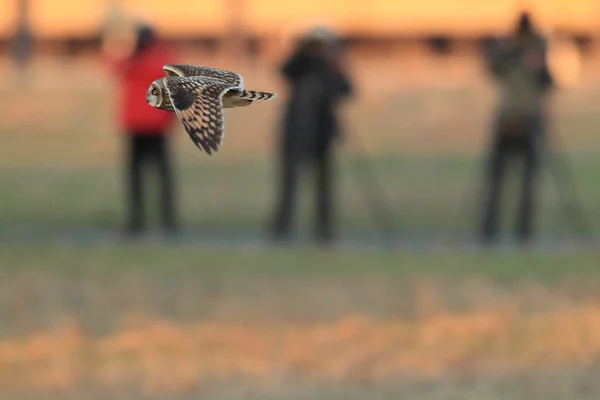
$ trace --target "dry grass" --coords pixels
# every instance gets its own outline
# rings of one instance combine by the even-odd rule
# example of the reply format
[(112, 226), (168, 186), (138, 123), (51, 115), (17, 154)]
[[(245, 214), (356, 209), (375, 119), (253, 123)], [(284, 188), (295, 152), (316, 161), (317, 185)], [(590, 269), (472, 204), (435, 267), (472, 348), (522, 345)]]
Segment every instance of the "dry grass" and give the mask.
[(90, 337), (74, 323), (60, 322), (53, 331), (0, 342), (1, 391), (31, 390), (69, 392), (82, 385), (110, 388), (137, 387), (154, 395), (188, 393), (216, 381), (227, 387), (232, 382), (244, 382), (249, 387), (262, 388), (281, 380), (299, 383), (318, 382), (353, 385), (360, 384), (381, 384), (406, 375), (416, 378), (438, 378), (444, 376), (478, 376), (547, 371), (556, 368), (594, 366), (600, 355), (600, 315), (597, 302), (528, 316), (512, 305), (501, 309), (460, 314), (448, 312), (408, 319), (378, 319), (356, 316), (320, 324), (296, 324), (292, 322), (275, 325), (213, 321), (184, 325), (154, 319), (138, 322), (110, 335), (99, 338)]
[[(590, 376), (600, 353), (600, 304), (595, 255), (578, 251), (556, 255), (532, 254), (494, 255), (445, 252), (425, 255), (354, 251), (322, 252), (311, 250), (215, 250), (192, 247), (139, 247), (76, 249), (65, 247), (3, 249), (0, 314), (4, 329), (0, 345), (0, 392), (15, 396), (76, 398), (80, 396), (143, 398), (192, 398), (200, 394), (232, 399), (246, 392), (264, 393), (265, 398), (359, 398), (367, 392), (384, 399), (420, 393), (431, 400), (478, 395), (485, 399), (520, 399), (536, 387), (551, 398), (559, 393), (574, 399), (592, 398), (600, 389)], [(590, 397), (579, 392), (580, 381), (589, 386)]]

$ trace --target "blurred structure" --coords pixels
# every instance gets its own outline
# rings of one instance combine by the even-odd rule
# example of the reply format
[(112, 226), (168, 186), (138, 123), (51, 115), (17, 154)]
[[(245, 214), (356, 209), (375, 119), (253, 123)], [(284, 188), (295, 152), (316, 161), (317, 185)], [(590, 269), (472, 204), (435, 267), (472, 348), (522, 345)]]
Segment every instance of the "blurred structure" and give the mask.
[(330, 31), (324, 28), (316, 28), (302, 38), (293, 53), (280, 69), (289, 84), (291, 91), (284, 118), (279, 140), (279, 196), (272, 235), (277, 239), (287, 238), (291, 228), (299, 174), (302, 168), (308, 166), (313, 168), (316, 175), (316, 207), (315, 236), (318, 241), (328, 241), (333, 239), (333, 206), (332, 191), (333, 175), (332, 145), (338, 134), (339, 127), (336, 107), (341, 100), (351, 94), (351, 84), (342, 68), (337, 39)]
[(536, 30), (528, 13), (524, 12), (520, 16), (516, 30), (512, 36), (488, 47), (486, 55), (486, 60), (489, 70), (498, 83), (500, 90), (499, 106), (495, 119), (487, 165), (484, 199), (484, 214), (481, 229), (482, 238), (486, 243), (497, 237), (500, 202), (508, 160), (513, 157), (519, 157), (523, 167), (520, 202), (515, 232), (519, 241), (527, 241), (532, 237), (536, 201), (535, 194), (542, 147), (545, 134), (546, 114), (546, 104), (549, 90), (554, 84), (548, 68), (546, 53), (546, 40)]
[(17, 76), (20, 85), (26, 84), (27, 81), (26, 76), (30, 61), (33, 55), (33, 39), (31, 29), (29, 22), (29, 0), (19, 0), (17, 3), (17, 11), (15, 28), (12, 40), (12, 59), (16, 68)]
[(244, 60), (247, 55), (247, 41), (244, 23), (245, 21), (245, 10), (246, 0), (224, 0), (225, 14), (225, 18), (227, 26), (227, 31), (224, 40), (224, 48), (226, 58), (234, 62), (244, 61)]
[(127, 56), (114, 60), (114, 70), (118, 80), (118, 103), (117, 107), (120, 126), (126, 138), (127, 150), (126, 170), (127, 174), (128, 216), (126, 231), (131, 234), (140, 233), (144, 227), (143, 179), (150, 167), (154, 168), (159, 175), (161, 188), (160, 195), (162, 225), (164, 230), (170, 232), (176, 228), (176, 223), (172, 169), (168, 146), (168, 137), (176, 117), (173, 113), (169, 113), (150, 107), (145, 100), (147, 89), (152, 81), (164, 75), (162, 67), (166, 64), (175, 62), (173, 53), (160, 42), (154, 29), (150, 25), (139, 24), (133, 32), (133, 36), (128, 39), (123, 36), (124, 43), (117, 54)]
[[(503, 34), (513, 15), (516, 2), (512, 0), (498, 0), (491, 2), (467, 0), (454, 4), (445, 0), (424, 0), (417, 3), (388, 0), (366, 3), (360, 0), (326, 2), (310, 0), (294, 3), (265, 0), (204, 0), (200, 2), (185, 2), (185, 12), (177, 12), (169, 2), (158, 0), (131, 1), (127, 0), (100, 0), (92, 2), (75, 2), (71, 0), (36, 0), (30, 4), (31, 13), (35, 18), (35, 35), (41, 52), (48, 52), (66, 40), (77, 39), (80, 53), (97, 48), (96, 34), (107, 6), (115, 8), (118, 3), (129, 12), (160, 24), (161, 34), (169, 40), (192, 47), (206, 47), (211, 49), (224, 41), (225, 35), (238, 43), (229, 48), (251, 45), (263, 56), (280, 51), (272, 42), (293, 24), (317, 18), (335, 23), (353, 50), (357, 48), (369, 52), (376, 48), (388, 51), (401, 48), (408, 43), (427, 42), (439, 49), (455, 51), (464, 46), (474, 49), (480, 39), (486, 36)], [(538, 26), (551, 27), (577, 42), (581, 48), (597, 40), (598, 0), (568, 0), (528, 0), (526, 5), (535, 11)], [(0, 16), (0, 40), (5, 32), (10, 19)], [(243, 40), (235, 37), (243, 32)]]
[(128, 16), (119, 0), (110, 0), (107, 5), (100, 30), (102, 34), (102, 51), (108, 58), (115, 59), (124, 59), (131, 55), (135, 40), (135, 24), (132, 18)]

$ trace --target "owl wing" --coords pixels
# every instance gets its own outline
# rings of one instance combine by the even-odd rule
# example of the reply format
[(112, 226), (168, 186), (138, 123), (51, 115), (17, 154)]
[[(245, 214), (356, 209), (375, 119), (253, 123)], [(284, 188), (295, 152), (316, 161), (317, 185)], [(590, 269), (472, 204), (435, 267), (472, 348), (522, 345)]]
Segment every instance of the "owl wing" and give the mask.
[(198, 76), (214, 78), (228, 83), (234, 86), (242, 88), (243, 86), (243, 76), (233, 72), (210, 67), (179, 64), (166, 64), (163, 68), (167, 75), (168, 76), (193, 77)]
[(231, 89), (240, 89), (236, 86), (213, 78), (196, 76), (188, 78), (177, 76), (172, 76), (165, 79), (165, 85), (176, 114), (192, 140), (200, 150), (204, 150), (207, 154), (211, 155), (213, 151), (218, 151), (224, 136), (224, 122), (222, 96)]

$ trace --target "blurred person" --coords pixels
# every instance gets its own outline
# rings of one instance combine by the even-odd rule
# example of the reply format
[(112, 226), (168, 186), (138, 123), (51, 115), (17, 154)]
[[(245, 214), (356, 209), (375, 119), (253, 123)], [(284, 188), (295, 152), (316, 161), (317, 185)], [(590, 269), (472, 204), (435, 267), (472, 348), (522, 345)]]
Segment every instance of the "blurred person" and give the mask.
[(524, 12), (520, 15), (515, 32), (510, 37), (488, 46), (486, 61), (489, 70), (499, 87), (500, 91), (499, 105), (495, 119), (486, 168), (486, 176), (484, 198), (484, 213), (481, 228), (481, 237), (484, 243), (492, 242), (497, 237), (500, 201), (507, 163), (511, 157), (519, 158), (523, 168), (520, 200), (515, 233), (519, 242), (527, 242), (532, 238), (536, 198), (535, 194), (546, 122), (546, 105), (549, 92), (554, 85), (547, 63), (547, 48), (546, 39), (536, 30), (528, 13)]
[(171, 157), (168, 148), (169, 137), (176, 118), (175, 113), (168, 113), (149, 106), (146, 101), (146, 92), (151, 82), (164, 75), (163, 66), (174, 62), (174, 53), (160, 42), (154, 28), (145, 24), (139, 24), (135, 29), (130, 49), (124, 51), (113, 64), (113, 69), (119, 82), (117, 89), (117, 115), (120, 127), (126, 139), (127, 150), (126, 157), (126, 176), (128, 200), (126, 234), (137, 235), (144, 230), (144, 217), (143, 180), (151, 167), (157, 172), (160, 184), (160, 204), (162, 228), (167, 233), (174, 233), (177, 227), (176, 221)]
[(19, 0), (18, 3), (16, 19), (16, 27), (11, 39), (11, 57), (16, 70), (16, 75), (19, 85), (26, 85), (29, 80), (25, 78), (33, 55), (34, 46), (31, 28), (29, 21), (29, 13), (30, 5), (28, 0)]
[(337, 116), (337, 106), (342, 99), (349, 97), (352, 93), (351, 83), (342, 68), (337, 40), (331, 32), (324, 28), (318, 28), (311, 31), (302, 38), (290, 56), (281, 67), (281, 72), (289, 86), (289, 99), (286, 107), (278, 145), (279, 171), (278, 203), (275, 212), (275, 219), (272, 233), (275, 240), (285, 240), (289, 238), (295, 204), (298, 180), (302, 168), (311, 167), (316, 175), (316, 206), (315, 237), (319, 243), (328, 243), (333, 239), (332, 168), (333, 170), (332, 148), (333, 142), (339, 135), (339, 124)]

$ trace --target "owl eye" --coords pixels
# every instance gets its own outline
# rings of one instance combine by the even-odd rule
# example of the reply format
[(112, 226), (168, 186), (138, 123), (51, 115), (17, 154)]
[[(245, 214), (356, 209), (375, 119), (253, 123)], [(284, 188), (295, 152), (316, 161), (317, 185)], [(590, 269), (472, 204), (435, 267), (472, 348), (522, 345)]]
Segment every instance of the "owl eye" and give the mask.
[(158, 95), (158, 90), (156, 89), (154, 89), (151, 91), (152, 95)]

